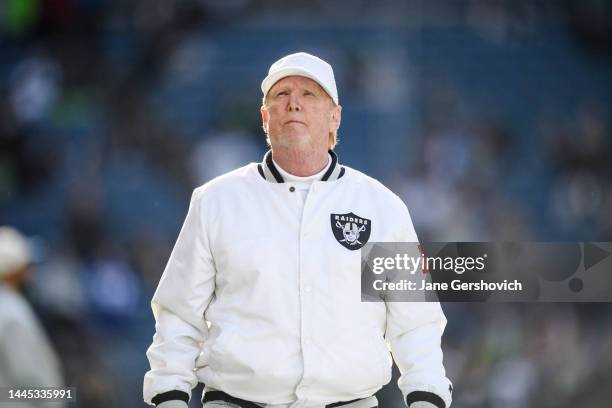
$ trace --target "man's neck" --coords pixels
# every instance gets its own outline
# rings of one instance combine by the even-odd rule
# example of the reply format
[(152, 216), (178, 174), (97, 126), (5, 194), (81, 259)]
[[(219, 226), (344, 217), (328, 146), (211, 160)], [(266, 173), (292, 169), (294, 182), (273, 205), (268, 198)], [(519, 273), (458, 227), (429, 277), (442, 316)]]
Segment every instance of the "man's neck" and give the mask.
[(299, 177), (307, 177), (316, 174), (326, 167), (328, 163), (328, 155), (327, 151), (316, 151), (312, 150), (306, 151), (281, 147), (272, 150), (272, 157), (275, 162), (286, 171), (289, 173)]

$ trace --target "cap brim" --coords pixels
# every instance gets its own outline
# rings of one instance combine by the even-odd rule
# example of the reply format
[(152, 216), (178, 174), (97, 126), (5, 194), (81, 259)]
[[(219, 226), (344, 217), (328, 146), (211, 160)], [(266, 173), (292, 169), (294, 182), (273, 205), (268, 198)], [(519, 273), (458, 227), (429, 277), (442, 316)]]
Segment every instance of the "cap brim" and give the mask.
[(338, 102), (334, 97), (330, 89), (329, 89), (312, 73), (306, 69), (300, 68), (289, 67), (277, 71), (272, 74), (267, 76), (262, 82), (261, 89), (265, 97), (269, 91), (275, 83), (284, 78), (290, 76), (301, 76), (309, 78), (318, 83), (329, 96), (337, 106)]

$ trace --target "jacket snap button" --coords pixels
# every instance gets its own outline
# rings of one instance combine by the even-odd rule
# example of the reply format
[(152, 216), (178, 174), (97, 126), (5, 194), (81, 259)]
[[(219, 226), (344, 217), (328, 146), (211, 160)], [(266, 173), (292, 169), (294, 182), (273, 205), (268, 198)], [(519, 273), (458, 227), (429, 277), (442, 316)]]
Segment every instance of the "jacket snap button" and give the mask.
[(295, 191), (295, 187), (293, 186), (292, 185), (289, 189), (290, 192), (294, 192)]

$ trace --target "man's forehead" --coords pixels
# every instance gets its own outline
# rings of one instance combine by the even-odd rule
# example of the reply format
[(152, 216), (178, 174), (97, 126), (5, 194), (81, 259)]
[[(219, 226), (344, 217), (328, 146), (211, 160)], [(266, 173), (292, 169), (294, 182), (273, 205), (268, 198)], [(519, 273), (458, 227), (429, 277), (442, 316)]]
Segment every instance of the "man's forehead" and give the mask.
[(288, 76), (283, 78), (278, 81), (270, 88), (270, 93), (274, 88), (279, 88), (285, 86), (292, 86), (290, 85), (301, 86), (311, 88), (316, 88), (323, 92), (325, 92), (321, 86), (315, 81), (307, 77), (295, 75), (291, 75), (293, 76)]

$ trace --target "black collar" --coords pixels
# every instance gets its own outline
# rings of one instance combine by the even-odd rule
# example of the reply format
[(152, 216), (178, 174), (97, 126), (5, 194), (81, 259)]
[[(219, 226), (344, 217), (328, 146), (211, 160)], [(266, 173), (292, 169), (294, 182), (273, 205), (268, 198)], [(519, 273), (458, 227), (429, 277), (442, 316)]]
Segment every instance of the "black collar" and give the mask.
[[(273, 162), (272, 158), (271, 149), (265, 155), (262, 162), (258, 164), (258, 171), (262, 178), (273, 183), (284, 183), (285, 181)], [(342, 177), (345, 172), (345, 168), (338, 163), (338, 159), (336, 153), (329, 149), (329, 153), (331, 157), (331, 163), (328, 169), (322, 177), (320, 181), (334, 181)]]

